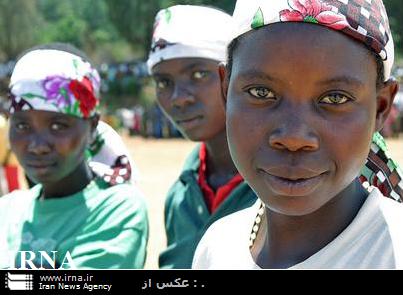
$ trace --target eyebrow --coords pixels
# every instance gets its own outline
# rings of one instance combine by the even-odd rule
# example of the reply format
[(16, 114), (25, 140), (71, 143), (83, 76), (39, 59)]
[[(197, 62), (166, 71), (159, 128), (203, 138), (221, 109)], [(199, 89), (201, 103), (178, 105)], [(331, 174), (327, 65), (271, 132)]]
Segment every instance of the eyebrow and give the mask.
[(254, 70), (250, 70), (248, 71), (241, 72), (236, 76), (240, 78), (240, 79), (244, 79), (246, 80), (250, 79), (254, 79), (258, 78), (263, 80), (272, 81), (276, 81), (280, 80), (266, 73), (259, 71)]
[(365, 83), (361, 80), (351, 76), (344, 75), (340, 76), (334, 77), (331, 78), (322, 80), (317, 83), (321, 85), (338, 84), (345, 84), (357, 87), (364, 87), (365, 85)]
[[(350, 85), (356, 87), (360, 87), (360, 88), (365, 86), (365, 83), (361, 80), (352, 76), (344, 75), (340, 75), (342, 76), (338, 76), (327, 79), (322, 80), (316, 83), (320, 85), (339, 84), (343, 84)], [(240, 72), (237, 76), (241, 79), (245, 79), (245, 80), (258, 78), (259, 79), (269, 81), (280, 81), (279, 79), (272, 76), (266, 73), (260, 71), (252, 70), (248, 70), (250, 71)]]

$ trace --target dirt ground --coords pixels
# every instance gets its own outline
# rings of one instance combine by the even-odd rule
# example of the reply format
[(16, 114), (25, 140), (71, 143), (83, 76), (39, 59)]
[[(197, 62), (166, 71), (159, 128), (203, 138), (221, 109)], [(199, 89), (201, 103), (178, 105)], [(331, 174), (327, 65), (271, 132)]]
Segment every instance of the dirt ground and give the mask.
[[(196, 144), (183, 139), (145, 139), (138, 137), (132, 137), (124, 136), (124, 140), (129, 148), (134, 161), (138, 168), (140, 175), (139, 186), (146, 196), (149, 211), (150, 229), (150, 234), (148, 248), (148, 254), (145, 269), (154, 269), (158, 268), (158, 254), (165, 248), (166, 242), (164, 228), (163, 211), (165, 196), (169, 188), (179, 175), (185, 159)], [(391, 154), (397, 161), (402, 168), (403, 166), (403, 133), (399, 139), (392, 139), (388, 140), (388, 144)]]

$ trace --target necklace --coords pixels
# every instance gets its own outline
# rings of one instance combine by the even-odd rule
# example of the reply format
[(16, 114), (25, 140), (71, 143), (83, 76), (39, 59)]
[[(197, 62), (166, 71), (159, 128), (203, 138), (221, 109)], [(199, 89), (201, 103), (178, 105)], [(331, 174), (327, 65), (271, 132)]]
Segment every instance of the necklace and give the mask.
[[(260, 200), (259, 199), (260, 205), (250, 234), (249, 243), (249, 248), (251, 249), (257, 237), (258, 232), (260, 228), (260, 225), (262, 221), (263, 215), (265, 211), (265, 207), (262, 201)], [(365, 182), (361, 185), (369, 192), (367, 193), (371, 193), (374, 188), (375, 187), (371, 185), (367, 182)]]
[(262, 201), (259, 200), (260, 204), (252, 229), (250, 234), (249, 243), (249, 248), (253, 248), (252, 247), (257, 237), (258, 232), (261, 224), (263, 215), (265, 211), (265, 207)]

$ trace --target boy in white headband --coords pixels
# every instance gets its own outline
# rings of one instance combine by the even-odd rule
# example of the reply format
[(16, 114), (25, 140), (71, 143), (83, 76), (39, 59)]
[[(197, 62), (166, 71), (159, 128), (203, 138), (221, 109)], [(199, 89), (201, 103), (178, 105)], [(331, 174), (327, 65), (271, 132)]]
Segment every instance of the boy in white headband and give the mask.
[[(199, 244), (193, 262), (195, 268), (241, 269), (278, 268), (333, 268), (338, 269), (375, 268), (379, 269), (403, 268), (403, 205), (385, 197), (378, 188), (361, 183), (360, 170), (367, 161), (374, 133), (380, 130), (389, 112), (398, 88), (397, 83), (389, 77), (393, 59), (393, 43), (385, 9), (381, 0), (350, 0), (346, 1), (330, 0), (249, 0), (238, 1), (234, 16), (240, 26), (229, 48), (228, 66), (219, 68), (226, 102), (227, 130), (230, 151), (237, 168), (258, 195), (259, 201), (252, 207), (223, 218), (211, 226)], [(394, 191), (389, 197), (400, 196), (403, 185), (395, 163), (378, 161), (379, 166), (389, 174), (376, 173), (380, 182), (389, 181), (388, 187)]]
[(226, 49), (232, 33), (232, 18), (227, 14), (219, 10), (207, 7), (178, 5), (160, 11), (156, 17), (151, 51), (147, 62), (155, 81), (158, 102), (167, 117), (178, 127), (182, 134), (191, 140), (201, 142), (188, 158), (180, 176), (168, 193), (165, 206), (165, 222), (168, 244), (168, 248), (160, 255), (159, 264), (161, 268), (190, 268), (195, 248), (199, 240), (209, 225), (214, 221), (226, 215), (249, 206), (256, 201), (256, 196), (238, 173), (229, 155), (226, 138), (224, 108), (219, 85), (218, 64), (226, 59)]
[[(102, 141), (94, 145), (99, 117), (98, 113), (100, 78), (83, 53), (72, 47), (64, 44), (37, 46), (25, 53), (17, 62), (12, 74), (10, 85), (11, 109), (9, 134), (11, 146), (29, 178), (38, 184), (27, 191), (17, 191), (0, 199), (0, 230), (6, 237), (0, 241), (0, 268), (8, 267), (25, 268), (97, 268), (101, 269), (130, 268), (143, 268), (145, 260), (148, 231), (148, 223), (145, 203), (142, 195), (136, 187), (115, 178), (115, 182), (90, 168), (88, 157), (96, 158), (103, 146)], [(20, 255), (21, 251), (31, 251), (30, 259), (25, 259)], [(52, 259), (44, 261), (42, 253), (46, 253)], [(92, 152), (91, 157), (85, 154)]]

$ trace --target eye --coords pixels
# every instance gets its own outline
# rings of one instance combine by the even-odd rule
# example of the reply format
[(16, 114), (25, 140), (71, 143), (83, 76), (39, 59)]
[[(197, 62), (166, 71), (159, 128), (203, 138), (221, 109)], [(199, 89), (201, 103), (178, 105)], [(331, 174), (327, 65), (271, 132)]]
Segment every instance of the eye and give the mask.
[(161, 89), (162, 90), (168, 88), (168, 87), (170, 84), (170, 80), (168, 79), (157, 79), (159, 80), (155, 80), (156, 85), (157, 89)]
[(258, 87), (252, 87), (246, 90), (252, 96), (259, 99), (275, 99), (275, 95), (272, 91), (265, 87), (260, 86)]
[(329, 94), (321, 98), (320, 103), (328, 104), (332, 104), (337, 105), (343, 104), (351, 100), (353, 100), (344, 94), (340, 93), (332, 93), (334, 94)]
[(69, 125), (65, 123), (59, 122), (53, 122), (52, 124), (51, 122), (50, 129), (53, 131), (60, 131), (65, 130), (69, 128)]
[(206, 71), (196, 71), (192, 73), (192, 78), (196, 80), (199, 80), (204, 78), (208, 76), (209, 73)]
[(30, 127), (28, 123), (22, 122), (16, 122), (14, 125), (16, 130), (17, 129), (19, 131), (25, 131), (29, 130)]

